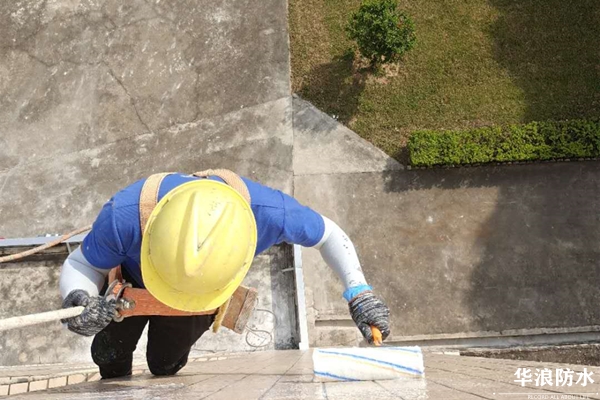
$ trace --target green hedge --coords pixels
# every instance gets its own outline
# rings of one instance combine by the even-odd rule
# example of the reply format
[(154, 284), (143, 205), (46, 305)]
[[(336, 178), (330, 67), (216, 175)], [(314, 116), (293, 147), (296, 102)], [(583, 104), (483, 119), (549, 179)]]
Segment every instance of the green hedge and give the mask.
[(498, 162), (542, 160), (569, 158), (579, 158), (600, 157), (600, 121), (580, 120), (571, 120), (567, 121), (549, 121), (499, 127), (486, 127), (467, 130), (445, 131), (422, 130), (414, 132), (410, 138), (408, 144), (411, 165), (416, 166), (451, 165)]

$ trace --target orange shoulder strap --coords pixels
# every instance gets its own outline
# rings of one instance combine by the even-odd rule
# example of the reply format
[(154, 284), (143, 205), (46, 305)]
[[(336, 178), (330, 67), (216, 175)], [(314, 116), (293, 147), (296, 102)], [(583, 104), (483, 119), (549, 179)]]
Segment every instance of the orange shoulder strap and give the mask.
[(200, 177), (216, 176), (220, 178), (228, 185), (238, 192), (250, 205), (251, 203), (251, 197), (248, 189), (244, 181), (235, 173), (229, 170), (225, 169), (210, 169), (198, 172), (197, 172), (192, 175)]
[(139, 203), (140, 220), (141, 234), (143, 235), (148, 220), (158, 201), (159, 190), (162, 182), (165, 177), (172, 173), (157, 173), (148, 177), (143, 186), (141, 191)]
[[(157, 173), (159, 174), (154, 174), (147, 178), (141, 190), (139, 203), (140, 221), (141, 235), (143, 235), (147, 222), (152, 211), (157, 203), (160, 186), (164, 178), (171, 173)], [(122, 282), (123, 280), (121, 270), (121, 266), (118, 266), (110, 270), (108, 277), (109, 284), (115, 280)]]

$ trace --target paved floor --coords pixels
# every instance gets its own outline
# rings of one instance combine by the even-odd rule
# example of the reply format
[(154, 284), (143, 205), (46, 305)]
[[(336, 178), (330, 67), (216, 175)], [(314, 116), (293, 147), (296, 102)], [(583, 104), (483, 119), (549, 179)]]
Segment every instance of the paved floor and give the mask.
[[(549, 396), (563, 393), (587, 393), (589, 399), (599, 399), (600, 384), (587, 382), (585, 387), (574, 382), (571, 386), (536, 387), (534, 382), (523, 387), (515, 379), (516, 368), (547, 369), (554, 371), (559, 365), (516, 361), (496, 360), (448, 355), (432, 354), (425, 356), (426, 379), (410, 378), (388, 381), (342, 382), (316, 382), (313, 377), (311, 352), (296, 351), (263, 352), (246, 354), (220, 361), (204, 361), (191, 363), (176, 376), (161, 378), (142, 375), (124, 379), (84, 383), (21, 396), (10, 396), (11, 399), (164, 399), (243, 399), (247, 400), (304, 399), (398, 399), (411, 400), (432, 399), (441, 400), (506, 399), (509, 392), (512, 399), (528, 399), (527, 395), (548, 395), (534, 398), (562, 398)], [(600, 368), (561, 365), (560, 369), (570, 367), (574, 372), (575, 377), (586, 368), (595, 375), (600, 373)]]

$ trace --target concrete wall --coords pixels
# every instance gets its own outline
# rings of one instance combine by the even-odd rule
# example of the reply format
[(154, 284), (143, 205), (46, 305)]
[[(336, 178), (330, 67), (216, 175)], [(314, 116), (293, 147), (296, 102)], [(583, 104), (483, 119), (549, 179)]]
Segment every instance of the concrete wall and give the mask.
[[(91, 340), (72, 334), (68, 334), (59, 322), (4, 332), (0, 336), (0, 365), (40, 364), (55, 361), (74, 361), (81, 362), (91, 360), (89, 356), (89, 346)], [(0, 318), (17, 315), (49, 311), (60, 308), (61, 300), (57, 290), (58, 278), (60, 270), (57, 266), (57, 262), (36, 262), (32, 263), (7, 264), (0, 271)]]

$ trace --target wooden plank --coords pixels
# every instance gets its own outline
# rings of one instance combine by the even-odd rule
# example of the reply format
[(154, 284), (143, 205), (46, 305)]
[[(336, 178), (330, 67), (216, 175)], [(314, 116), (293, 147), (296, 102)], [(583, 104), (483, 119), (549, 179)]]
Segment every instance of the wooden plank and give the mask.
[(228, 309), (223, 320), (222, 325), (236, 332), (241, 334), (244, 330), (249, 319), (255, 307), (258, 294), (256, 289), (240, 286), (232, 298)]

